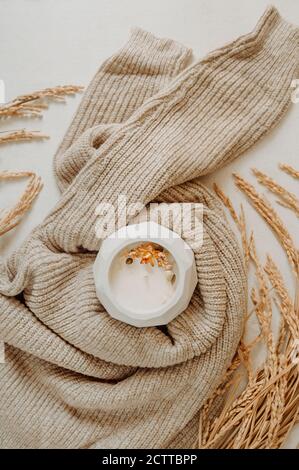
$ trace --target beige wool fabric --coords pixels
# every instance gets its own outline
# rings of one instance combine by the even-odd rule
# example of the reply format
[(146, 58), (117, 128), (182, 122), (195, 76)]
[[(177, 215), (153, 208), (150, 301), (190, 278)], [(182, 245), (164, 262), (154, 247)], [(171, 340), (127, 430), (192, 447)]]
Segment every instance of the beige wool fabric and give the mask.
[[(55, 157), (55, 169), (62, 196), (55, 208), (15, 253), (0, 265), (0, 336), (6, 344), (6, 363), (0, 366), (0, 448), (154, 448), (193, 447), (196, 443), (200, 409), (219, 383), (234, 354), (240, 337), (246, 304), (246, 280), (238, 245), (215, 198), (201, 183), (201, 178), (244, 152), (279, 122), (291, 102), (291, 83), (299, 67), (299, 30), (281, 18), (276, 9), (270, 6), (252, 32), (217, 50), (187, 68), (190, 50), (171, 40), (159, 39), (139, 29), (135, 29), (126, 45), (102, 65), (87, 90), (71, 125)], [(92, 268), (100, 243), (95, 235), (96, 207), (101, 202), (116, 202), (119, 194), (125, 195), (128, 202), (199, 202), (204, 204), (204, 245), (195, 252), (198, 277), (198, 286), (186, 311), (164, 328), (136, 328), (112, 319), (104, 310), (96, 296)]]

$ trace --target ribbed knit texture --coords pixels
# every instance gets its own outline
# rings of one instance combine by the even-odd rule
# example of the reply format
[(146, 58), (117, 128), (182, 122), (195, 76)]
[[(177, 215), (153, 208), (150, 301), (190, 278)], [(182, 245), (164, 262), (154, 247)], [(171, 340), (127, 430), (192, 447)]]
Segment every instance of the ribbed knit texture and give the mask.
[[(55, 208), (16, 253), (0, 266), (0, 337), (6, 342), (6, 364), (0, 366), (0, 444), (2, 448), (80, 448), (152, 448), (190, 447), (195, 444), (201, 407), (217, 386), (230, 362), (239, 341), (246, 304), (246, 280), (238, 245), (214, 196), (200, 183), (200, 178), (241, 154), (278, 123), (291, 102), (291, 80), (296, 77), (299, 60), (299, 30), (281, 18), (276, 9), (272, 7), (266, 11), (253, 32), (214, 52), (186, 69), (191, 50), (171, 40), (159, 39), (136, 28), (126, 45), (102, 65), (86, 91), (75, 117), (55, 157), (55, 168), (62, 196)], [(101, 202), (116, 202), (119, 194), (125, 195), (128, 202), (200, 202), (204, 204), (204, 245), (195, 252), (198, 277), (198, 286), (186, 311), (169, 324), (166, 328), (135, 328), (112, 319), (103, 308), (96, 297), (92, 268), (100, 241), (95, 237), (96, 207)]]

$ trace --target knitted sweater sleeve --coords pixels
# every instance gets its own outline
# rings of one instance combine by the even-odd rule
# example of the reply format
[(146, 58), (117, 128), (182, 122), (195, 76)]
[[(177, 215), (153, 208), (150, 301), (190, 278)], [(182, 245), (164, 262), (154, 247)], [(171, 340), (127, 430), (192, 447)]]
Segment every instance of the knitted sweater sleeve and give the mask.
[[(299, 39), (299, 30), (281, 18), (277, 10), (272, 7), (266, 11), (253, 32), (210, 54), (181, 73), (156, 94), (147, 100), (122, 124), (97, 148), (96, 131), (92, 133), (92, 138), (84, 142), (85, 148), (89, 148), (91, 157), (59, 203), (52, 215), (47, 218), (44, 227), (49, 234), (52, 223), (58, 228), (52, 231), (53, 242), (67, 251), (75, 251), (78, 245), (94, 251), (99, 245), (93, 233), (96, 220), (95, 208), (99, 202), (108, 201), (116, 204), (118, 194), (125, 195), (128, 203), (137, 201), (146, 204), (167, 188), (209, 173), (243, 153), (278, 123), (291, 103), (291, 83), (298, 69)], [(73, 153), (80, 147), (80, 139), (72, 148)]]

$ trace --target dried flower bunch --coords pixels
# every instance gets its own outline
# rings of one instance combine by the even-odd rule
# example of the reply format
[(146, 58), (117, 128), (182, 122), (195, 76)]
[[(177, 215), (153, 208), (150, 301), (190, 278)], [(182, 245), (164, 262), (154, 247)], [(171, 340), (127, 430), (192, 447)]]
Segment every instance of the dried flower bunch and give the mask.
[[(66, 85), (43, 89), (30, 94), (20, 95), (11, 101), (0, 106), (0, 119), (16, 118), (41, 117), (43, 110), (47, 109), (50, 100), (54, 101), (65, 102), (65, 96), (72, 95), (81, 91), (84, 87), (71, 85)], [(0, 145), (11, 142), (22, 141), (28, 141), (48, 138), (48, 136), (40, 133), (37, 131), (29, 131), (25, 129), (18, 129), (14, 131), (3, 131), (4, 136), (0, 136)]]
[(14, 180), (24, 178), (29, 178), (28, 183), (24, 192), (13, 208), (3, 211), (2, 216), (0, 220), (0, 236), (7, 232), (16, 226), (21, 220), (23, 216), (31, 207), (33, 202), (41, 190), (43, 185), (40, 177), (33, 172), (25, 171), (9, 172), (11, 171), (0, 171), (0, 180)]
[(140, 264), (150, 264), (153, 268), (157, 263), (157, 266), (163, 268), (166, 273), (167, 279), (173, 283), (176, 277), (173, 271), (173, 266), (170, 262), (169, 258), (170, 254), (165, 248), (160, 245), (146, 242), (139, 245), (133, 248), (124, 254), (126, 264), (132, 264), (136, 259), (140, 260)]
[[(240, 190), (243, 191), (250, 201), (252, 205), (256, 210), (265, 220), (274, 233), (284, 249), (294, 271), (299, 275), (299, 265), (298, 250), (295, 246), (291, 236), (287, 228), (281, 218), (271, 204), (263, 197), (261, 197), (253, 186), (235, 173), (235, 183)], [(294, 208), (290, 205), (289, 209), (294, 210)]]
[(280, 164), (279, 166), (281, 170), (293, 177), (293, 178), (298, 179), (299, 177), (299, 171), (291, 166), (287, 164)]
[(64, 102), (65, 100), (65, 96), (77, 93), (83, 90), (82, 86), (67, 85), (65, 86), (59, 86), (51, 88), (47, 88), (30, 94), (20, 95), (11, 101), (0, 106), (0, 117), (10, 118), (11, 117), (41, 117), (43, 110), (48, 109), (48, 100)]
[[(247, 314), (244, 335), (231, 365), (218, 388), (202, 409), (199, 422), (199, 439), (196, 446), (200, 448), (251, 449), (281, 448), (299, 419), (299, 370), (297, 345), (299, 337), (299, 275), (298, 250), (289, 232), (271, 204), (250, 184), (238, 175), (235, 175), (235, 183), (246, 195), (250, 202), (268, 224), (273, 231), (287, 255), (296, 285), (295, 299), (291, 298), (283, 278), (271, 256), (267, 255), (265, 263), (261, 263), (257, 254), (253, 233), (248, 234), (243, 207), (239, 216), (235, 210), (229, 198), (215, 185), (215, 192), (228, 209), (240, 232), (241, 236), (245, 262), (247, 269), (253, 268), (257, 285), (251, 292), (252, 309)], [(254, 173), (258, 180), (284, 201), (290, 201), (288, 192), (266, 175), (254, 169)], [(266, 349), (266, 357), (263, 363), (255, 365), (253, 361), (255, 348), (261, 347)], [(246, 331), (250, 321), (258, 324), (259, 332), (253, 340), (246, 339)], [(280, 325), (277, 339), (273, 329), (273, 314), (274, 310), (280, 313)], [(288, 165), (280, 165), (281, 169), (296, 178), (299, 172)], [(287, 205), (297, 216), (297, 207), (292, 203)]]
[[(33, 93), (20, 96), (11, 101), (0, 106), (0, 119), (3, 121), (9, 118), (14, 118), (41, 117), (43, 110), (48, 108), (48, 104), (49, 100), (60, 101), (64, 101), (66, 96), (80, 92), (83, 88), (79, 86), (69, 85), (43, 89)], [(24, 193), (14, 207), (10, 209), (2, 211), (2, 217), (0, 221), (0, 235), (2, 235), (16, 226), (21, 220), (23, 216), (30, 208), (34, 200), (42, 189), (42, 183), (40, 177), (33, 172), (29, 171), (2, 171), (0, 174), (0, 179), (5, 180), (17, 179), (21, 178), (28, 177), (29, 181)], [(31, 131), (24, 129), (19, 129), (11, 131), (0, 131), (0, 144), (7, 144), (15, 142), (24, 141), (42, 140), (48, 138), (48, 136), (37, 131)]]
[(256, 169), (253, 169), (253, 172), (259, 182), (267, 188), (274, 194), (275, 194), (280, 198), (277, 202), (281, 205), (290, 209), (294, 211), (299, 218), (299, 200), (296, 195), (288, 191), (271, 178)]
[(3, 135), (0, 135), (0, 145), (2, 144), (6, 144), (12, 142), (26, 141), (39, 140), (46, 139), (50, 137), (37, 131), (28, 131), (25, 129), (18, 129), (20, 130), (10, 131), (11, 132), (5, 131), (4, 130)]

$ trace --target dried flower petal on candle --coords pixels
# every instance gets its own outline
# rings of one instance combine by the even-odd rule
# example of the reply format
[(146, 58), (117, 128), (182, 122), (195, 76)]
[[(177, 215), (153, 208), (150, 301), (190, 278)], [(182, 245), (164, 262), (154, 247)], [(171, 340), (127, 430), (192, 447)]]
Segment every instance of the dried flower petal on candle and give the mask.
[(160, 245), (146, 242), (141, 244), (137, 246), (125, 253), (126, 264), (132, 264), (135, 259), (139, 259), (141, 264), (150, 264), (153, 268), (156, 262), (159, 268), (160, 267), (164, 269), (168, 272), (167, 277), (169, 281), (173, 282), (174, 273), (172, 272), (173, 267), (168, 258), (169, 253)]
[(164, 248), (160, 245), (156, 244), (154, 246), (155, 250), (160, 251), (158, 252), (163, 252)]

